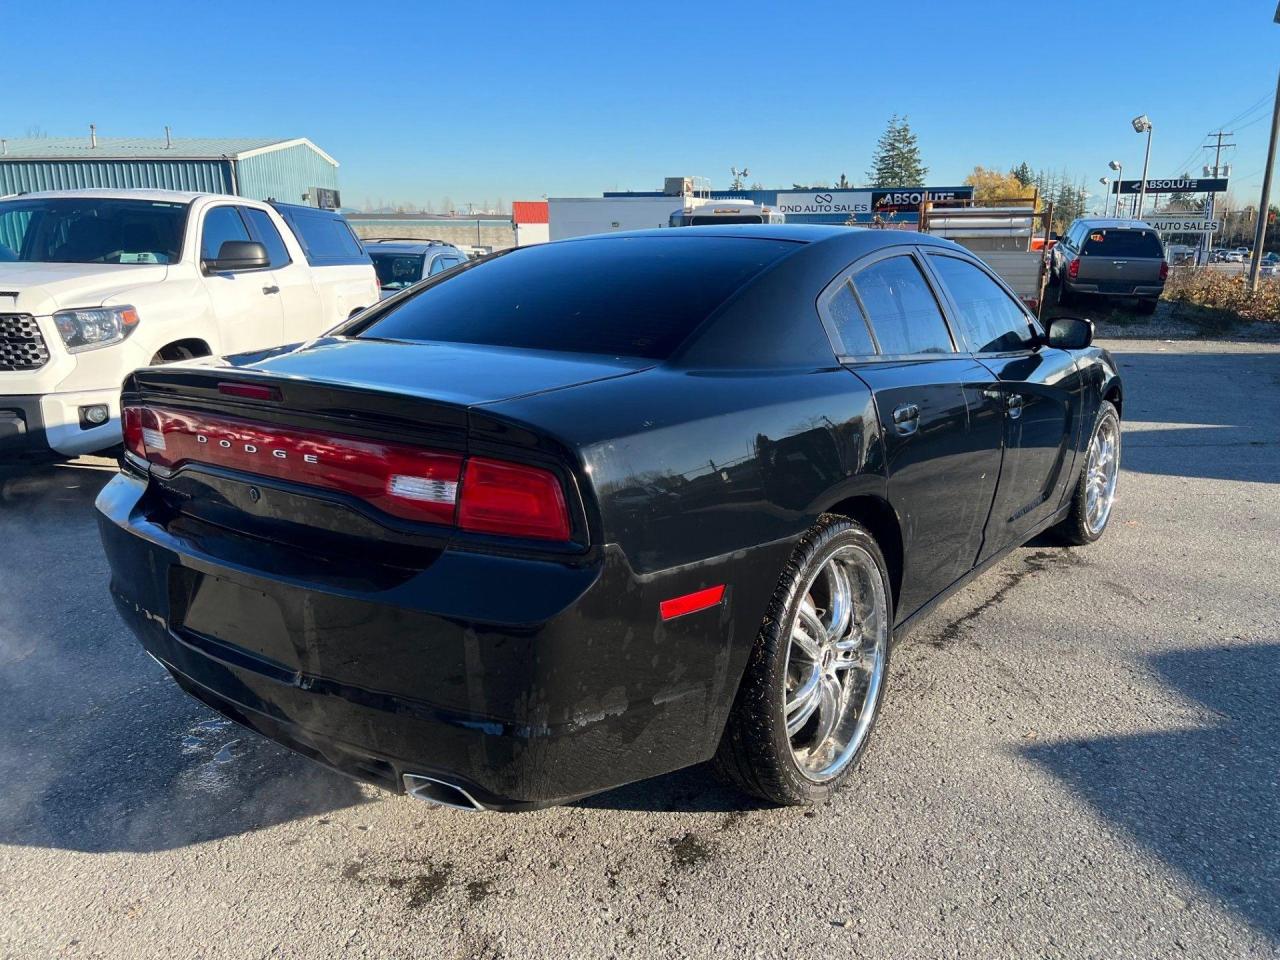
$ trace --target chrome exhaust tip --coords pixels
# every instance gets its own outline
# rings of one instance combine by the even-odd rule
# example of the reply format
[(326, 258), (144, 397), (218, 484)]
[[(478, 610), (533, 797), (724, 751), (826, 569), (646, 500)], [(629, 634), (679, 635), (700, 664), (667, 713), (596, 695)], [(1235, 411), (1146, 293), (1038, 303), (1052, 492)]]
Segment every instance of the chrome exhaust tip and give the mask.
[(413, 774), (404, 774), (403, 781), (405, 791), (411, 797), (435, 805), (472, 812), (479, 812), (486, 809), (465, 790), (457, 786), (435, 778)]

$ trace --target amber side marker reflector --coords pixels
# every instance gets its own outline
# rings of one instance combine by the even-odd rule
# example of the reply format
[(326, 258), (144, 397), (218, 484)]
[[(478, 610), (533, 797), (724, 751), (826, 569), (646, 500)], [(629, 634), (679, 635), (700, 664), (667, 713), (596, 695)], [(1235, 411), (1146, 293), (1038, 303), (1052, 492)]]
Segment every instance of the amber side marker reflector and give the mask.
[(722, 584), (692, 593), (662, 601), (660, 607), (661, 619), (665, 621), (713, 607), (721, 602), (726, 586)]

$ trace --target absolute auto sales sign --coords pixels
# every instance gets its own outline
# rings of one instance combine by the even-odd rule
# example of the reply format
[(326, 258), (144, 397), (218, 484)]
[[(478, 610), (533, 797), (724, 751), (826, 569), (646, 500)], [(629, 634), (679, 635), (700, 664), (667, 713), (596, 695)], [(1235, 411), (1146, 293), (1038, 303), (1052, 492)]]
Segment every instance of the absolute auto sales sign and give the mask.
[(954, 187), (950, 188), (909, 188), (893, 189), (778, 192), (776, 205), (782, 213), (800, 215), (831, 214), (870, 214), (876, 212), (915, 211), (925, 199), (940, 200), (969, 199), (972, 195), (972, 187)]

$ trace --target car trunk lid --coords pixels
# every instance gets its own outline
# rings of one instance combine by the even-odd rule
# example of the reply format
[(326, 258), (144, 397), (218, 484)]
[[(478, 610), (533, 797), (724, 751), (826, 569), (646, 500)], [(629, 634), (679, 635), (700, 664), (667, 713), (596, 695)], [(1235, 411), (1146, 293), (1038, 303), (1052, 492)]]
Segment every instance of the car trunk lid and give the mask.
[[(205, 523), (237, 537), (252, 537), (379, 565), (423, 566), (456, 535), (453, 504), (461, 502), (462, 463), (474, 468), (469, 412), (478, 405), (636, 372), (645, 363), (563, 355), (527, 357), (528, 351), (448, 345), (329, 339), (297, 350), (139, 370), (125, 384), (126, 419), (126, 447), (145, 450), (159, 514), (178, 524)], [(549, 472), (560, 481), (572, 518), (568, 537), (545, 536), (541, 547), (552, 552), (579, 552), (587, 541), (585, 519), (576, 495), (575, 456), (544, 430), (515, 423), (497, 443), (488, 435), (479, 456)]]

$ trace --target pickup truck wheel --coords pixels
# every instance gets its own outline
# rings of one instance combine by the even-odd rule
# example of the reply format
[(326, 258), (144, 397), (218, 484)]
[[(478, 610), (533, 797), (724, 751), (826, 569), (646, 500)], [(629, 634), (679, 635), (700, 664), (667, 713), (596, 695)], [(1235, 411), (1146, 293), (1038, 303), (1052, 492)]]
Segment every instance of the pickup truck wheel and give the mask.
[(1087, 450), (1086, 460), (1073, 494), (1069, 515), (1058, 525), (1057, 532), (1069, 545), (1085, 545), (1095, 542), (1104, 532), (1114, 504), (1120, 464), (1121, 442), (1120, 420), (1114, 404), (1103, 400)]
[(1077, 296), (1073, 294), (1068, 290), (1064, 281), (1059, 280), (1057, 287), (1057, 294), (1056, 298), (1058, 306), (1063, 307), (1070, 306), (1077, 302)]
[(867, 746), (884, 693), (892, 628), (892, 595), (885, 561), (873, 537), (860, 525), (842, 517), (827, 517), (800, 541), (782, 576), (757, 639), (715, 759), (718, 772), (744, 791), (779, 805), (801, 805), (827, 799), (848, 778)]

